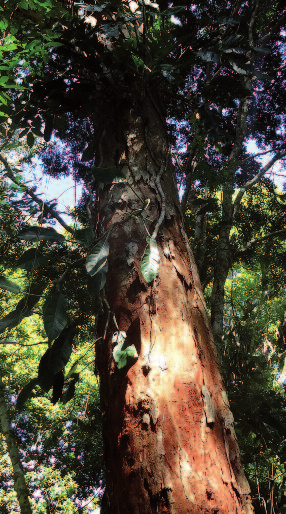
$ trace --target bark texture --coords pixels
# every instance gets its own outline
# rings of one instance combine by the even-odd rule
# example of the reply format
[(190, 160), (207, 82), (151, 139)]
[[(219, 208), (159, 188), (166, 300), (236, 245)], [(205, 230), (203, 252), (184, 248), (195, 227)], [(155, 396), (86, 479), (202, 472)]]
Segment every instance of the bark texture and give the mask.
[[(109, 238), (110, 248), (108, 277), (103, 305), (110, 305), (110, 313), (104, 306), (98, 322), (98, 335), (102, 337), (97, 348), (97, 364), (100, 375), (106, 469), (106, 493), (102, 512), (110, 514), (215, 513), (228, 514), (253, 512), (250, 497), (250, 490), (242, 469), (233, 424), (233, 419), (219, 372), (216, 355), (197, 272), (184, 232), (170, 160), (165, 127), (154, 101), (147, 99), (138, 106), (107, 104), (96, 116), (95, 129), (102, 134), (98, 150), (100, 167), (119, 166), (126, 170), (127, 183), (113, 183), (110, 187), (102, 186), (99, 195), (99, 209), (97, 226), (102, 234), (112, 227)], [(160, 273), (150, 285), (145, 283), (140, 272), (140, 262), (146, 246), (146, 228), (151, 236), (163, 211), (164, 219), (159, 228), (157, 240), (160, 252)], [(136, 346), (139, 358), (119, 370), (112, 356), (112, 335), (118, 329), (127, 333), (128, 341)]]
[(5, 399), (5, 392), (4, 385), (0, 376), (0, 413), (1, 431), (5, 439), (7, 446), (9, 455), (12, 465), (13, 470), (14, 488), (16, 492), (20, 508), (21, 514), (32, 514), (29, 498), (29, 492), (25, 480), (25, 478), (16, 441), (11, 431), (8, 411)]

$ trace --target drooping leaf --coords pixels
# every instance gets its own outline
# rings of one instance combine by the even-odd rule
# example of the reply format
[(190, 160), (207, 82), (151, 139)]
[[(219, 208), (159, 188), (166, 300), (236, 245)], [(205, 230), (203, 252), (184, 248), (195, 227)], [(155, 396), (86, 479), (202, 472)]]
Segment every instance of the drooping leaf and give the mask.
[(72, 351), (72, 343), (74, 336), (76, 330), (72, 327), (66, 328), (54, 342), (53, 346), (47, 349), (40, 361), (38, 371), (38, 381), (41, 388), (47, 392), (53, 387), (55, 375), (63, 370), (69, 359)]
[(53, 288), (48, 295), (45, 302), (43, 309), (43, 315), (44, 327), (48, 337), (50, 341), (56, 339), (66, 326), (68, 321), (67, 310), (67, 302), (66, 298), (57, 288)]
[(157, 275), (159, 270), (160, 264), (160, 257), (158, 247), (155, 239), (151, 238), (147, 238), (147, 246), (144, 253), (141, 263), (141, 272), (144, 279), (147, 283), (151, 283)]
[(17, 284), (7, 279), (2, 275), (0, 275), (0, 288), (10, 292), (19, 293), (21, 290), (20, 286)]
[(95, 235), (94, 237), (94, 232), (89, 226), (88, 228), (80, 229), (76, 231), (75, 235), (75, 239), (81, 243), (83, 243), (87, 245), (89, 245), (93, 242)]
[(51, 348), (48, 348), (42, 357), (39, 364), (38, 371), (38, 382), (41, 388), (46, 392), (47, 392), (52, 388), (53, 384), (54, 375), (51, 371), (50, 360), (50, 356)]
[(18, 396), (16, 404), (16, 408), (20, 411), (24, 409), (23, 408), (26, 402), (31, 396), (32, 393), (34, 389), (38, 383), (38, 378), (36, 377), (32, 379), (23, 387)]
[(87, 256), (86, 261), (86, 269), (90, 276), (93, 276), (98, 273), (102, 270), (106, 272), (107, 270), (109, 250), (109, 244), (106, 238), (97, 243), (97, 245), (93, 248), (92, 253)]
[(36, 227), (31, 227), (27, 230), (25, 230), (18, 235), (19, 238), (28, 241), (41, 241), (43, 240), (55, 242), (60, 242), (65, 240), (65, 237), (61, 234), (58, 233), (54, 228), (50, 227), (38, 227), (34, 226)]
[(94, 178), (97, 182), (101, 182), (106, 184), (110, 184), (111, 183), (116, 179), (122, 179), (126, 178), (122, 170), (118, 168), (114, 167), (106, 168), (98, 167), (94, 167), (89, 171), (91, 171), (94, 177)]
[(28, 132), (27, 137), (27, 143), (30, 148), (32, 148), (34, 144), (35, 138), (33, 133), (32, 132)]
[(72, 344), (75, 333), (74, 327), (66, 327), (63, 331), (59, 336), (54, 342), (51, 348), (50, 359), (50, 368), (52, 373), (56, 373), (65, 367), (69, 360), (70, 356), (72, 352)]
[(67, 389), (64, 391), (60, 399), (60, 401), (64, 404), (65, 404), (71, 400), (74, 397), (75, 393), (75, 386), (79, 379), (79, 375), (78, 373), (74, 373), (73, 376), (69, 382), (68, 385)]
[(45, 256), (41, 254), (37, 248), (31, 248), (26, 251), (20, 258), (17, 263), (17, 267), (28, 270), (35, 269), (39, 267), (45, 266), (49, 261), (49, 260), (48, 256)]
[(87, 286), (88, 291), (91, 295), (95, 295), (101, 291), (105, 285), (106, 281), (106, 272), (104, 272), (104, 267), (100, 272), (93, 276), (88, 275)]
[(53, 394), (51, 400), (51, 401), (53, 405), (57, 403), (60, 398), (61, 397), (64, 385), (64, 374), (62, 370), (59, 371), (59, 372), (54, 375), (53, 388)]

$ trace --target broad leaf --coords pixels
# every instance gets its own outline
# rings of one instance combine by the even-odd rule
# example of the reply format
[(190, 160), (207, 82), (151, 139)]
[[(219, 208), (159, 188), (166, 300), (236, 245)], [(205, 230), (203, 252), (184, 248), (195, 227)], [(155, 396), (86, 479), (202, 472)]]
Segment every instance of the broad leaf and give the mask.
[(75, 386), (79, 379), (79, 375), (78, 373), (74, 373), (71, 379), (68, 384), (66, 391), (65, 389), (60, 399), (60, 401), (64, 404), (65, 404), (73, 398), (75, 394)]
[(113, 355), (114, 359), (117, 364), (118, 369), (125, 367), (130, 359), (134, 360), (138, 358), (138, 354), (136, 348), (133, 344), (128, 346), (128, 342), (126, 338), (126, 333), (123, 331), (119, 331), (114, 334), (112, 339), (112, 343), (116, 345), (113, 350)]
[(32, 379), (23, 387), (18, 396), (16, 404), (16, 408), (20, 411), (22, 410), (26, 402), (31, 396), (32, 393), (34, 389), (38, 383), (38, 378), (36, 377)]
[(19, 238), (28, 241), (38, 241), (43, 240), (55, 242), (60, 242), (65, 240), (65, 237), (61, 234), (58, 233), (54, 228), (50, 227), (38, 227), (34, 226), (36, 227), (31, 227), (27, 230), (25, 230), (18, 235)]
[(39, 267), (46, 266), (44, 265), (48, 264), (49, 260), (48, 256), (45, 256), (41, 254), (37, 248), (32, 248), (28, 250), (19, 258), (17, 265), (17, 267), (28, 270), (35, 269)]
[(22, 290), (21, 289), (19, 285), (13, 282), (8, 280), (2, 275), (0, 275), (0, 288), (11, 292), (18, 293)]
[(50, 358), (51, 348), (48, 348), (47, 350), (42, 357), (39, 364), (38, 371), (38, 382), (41, 388), (46, 392), (47, 392), (52, 388), (53, 384), (54, 375), (55, 374), (51, 373)]
[(43, 309), (43, 315), (44, 327), (48, 337), (50, 341), (56, 339), (66, 326), (68, 321), (67, 310), (67, 302), (66, 298), (57, 288), (53, 288), (50, 292), (46, 299)]
[(57, 403), (61, 396), (63, 391), (64, 383), (64, 374), (62, 370), (59, 371), (59, 372), (54, 375), (53, 388), (53, 394), (51, 400), (51, 401), (53, 405)]
[(160, 264), (160, 257), (158, 247), (155, 239), (151, 238), (147, 238), (147, 243), (148, 243), (143, 256), (141, 263), (141, 272), (144, 279), (147, 283), (151, 283), (157, 275), (159, 270)]
[(116, 179), (122, 179), (126, 178), (122, 170), (118, 168), (114, 167), (106, 168), (98, 167), (94, 167), (89, 171), (91, 171), (94, 177), (94, 178), (97, 182), (101, 182), (106, 184), (110, 184), (111, 183)]
[(64, 330), (54, 342), (51, 348), (50, 357), (50, 369), (52, 373), (57, 373), (65, 367), (69, 360), (70, 356), (72, 352), (72, 344), (75, 333), (75, 329), (73, 327), (69, 327)]
[(106, 272), (104, 272), (104, 267), (100, 272), (93, 276), (88, 276), (87, 287), (88, 291), (91, 295), (95, 295), (101, 291), (104, 287), (106, 282)]
[(86, 261), (86, 269), (90, 276), (93, 276), (101, 271), (107, 272), (109, 249), (109, 244), (106, 238), (105, 238), (96, 245), (93, 249), (91, 254), (87, 256)]
[(39, 384), (44, 391), (48, 392), (54, 386), (54, 376), (63, 370), (69, 359), (72, 351), (72, 343), (75, 332), (74, 328), (69, 327), (64, 330), (54, 342), (53, 346), (47, 349), (40, 361), (38, 371), (38, 378)]

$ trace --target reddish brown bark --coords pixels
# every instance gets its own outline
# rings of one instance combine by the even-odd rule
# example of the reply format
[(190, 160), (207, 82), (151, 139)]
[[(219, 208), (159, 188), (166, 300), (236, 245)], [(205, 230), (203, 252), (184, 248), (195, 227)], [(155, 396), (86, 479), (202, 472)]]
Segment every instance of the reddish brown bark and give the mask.
[[(102, 232), (113, 226), (109, 239), (110, 245), (109, 270), (105, 294), (120, 330), (126, 331), (130, 343), (136, 346), (139, 356), (137, 361), (119, 370), (112, 356), (112, 334), (117, 330), (115, 322), (104, 309), (98, 323), (99, 335), (104, 336), (97, 347), (97, 359), (100, 376), (106, 468), (106, 493), (103, 512), (110, 514), (193, 513), (252, 513), (249, 487), (242, 469), (231, 414), (219, 371), (196, 267), (186, 241), (169, 157), (165, 129), (154, 103), (146, 99), (141, 109), (125, 108), (122, 116), (122, 110), (105, 106), (104, 117), (98, 114), (96, 126), (102, 131), (99, 153), (101, 160), (99, 166), (124, 165), (131, 188), (125, 183), (114, 184), (101, 190), (99, 201), (99, 226)], [(159, 274), (150, 286), (145, 283), (140, 273), (140, 263), (146, 244), (146, 224), (151, 235), (165, 203), (167, 212), (157, 238), (161, 261)], [(132, 210), (142, 209), (142, 204), (134, 192), (141, 198), (150, 202), (144, 214), (149, 220), (130, 216)], [(163, 198), (157, 178), (163, 163), (165, 167), (161, 182), (164, 193)]]

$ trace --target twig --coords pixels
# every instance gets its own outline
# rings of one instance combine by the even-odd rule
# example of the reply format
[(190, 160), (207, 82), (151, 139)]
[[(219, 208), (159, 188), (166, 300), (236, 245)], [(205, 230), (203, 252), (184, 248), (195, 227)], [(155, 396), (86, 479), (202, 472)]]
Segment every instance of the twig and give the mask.
[(54, 219), (56, 219), (65, 230), (73, 235), (75, 234), (74, 230), (65, 223), (64, 221), (54, 209), (36, 195), (31, 188), (28, 187), (17, 179), (14, 175), (13, 171), (8, 162), (7, 159), (0, 154), (0, 160), (5, 167), (6, 171), (5, 175), (14, 183), (22, 187), (27, 194), (31, 197), (34, 202), (38, 204), (42, 211), (44, 206), (47, 211), (51, 214)]
[(245, 185), (240, 188), (235, 199), (233, 207), (233, 215), (235, 216), (243, 196), (245, 192), (258, 182), (271, 168), (277, 161), (286, 156), (286, 151), (282, 152), (279, 152), (270, 160), (268, 164), (263, 167), (256, 175), (253, 179), (249, 180)]

